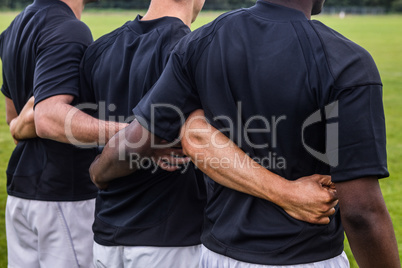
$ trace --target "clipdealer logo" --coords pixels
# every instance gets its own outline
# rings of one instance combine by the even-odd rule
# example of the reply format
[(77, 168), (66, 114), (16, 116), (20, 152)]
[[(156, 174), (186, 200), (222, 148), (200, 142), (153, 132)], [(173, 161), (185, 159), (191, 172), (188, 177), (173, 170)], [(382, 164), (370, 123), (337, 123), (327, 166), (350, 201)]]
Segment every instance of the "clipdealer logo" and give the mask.
[(326, 148), (324, 153), (320, 152), (314, 149), (307, 145), (305, 141), (305, 137), (304, 133), (306, 128), (312, 125), (323, 121), (322, 110), (320, 109), (315, 112), (308, 117), (305, 121), (302, 126), (302, 142), (304, 147), (312, 156), (321, 161), (333, 167), (337, 167), (339, 163), (339, 124), (337, 119), (339, 118), (339, 102), (337, 101), (330, 104), (326, 105), (324, 109), (326, 125)]
[[(338, 143), (339, 137), (339, 125), (338, 121), (339, 113), (339, 106), (338, 102), (334, 102), (321, 109), (317, 110), (306, 119), (302, 125), (301, 132), (301, 141), (304, 148), (315, 158), (333, 167), (338, 166), (339, 160)], [(242, 112), (242, 102), (237, 102), (237, 118), (232, 118), (228, 116), (222, 115), (212, 118), (212, 121), (218, 122), (227, 127), (216, 131), (225, 133), (231, 141), (236, 141), (237, 146), (241, 147), (243, 146), (254, 149), (266, 149), (270, 148), (274, 149), (279, 146), (278, 141), (278, 128), (281, 123), (287, 121), (287, 115), (277, 116), (271, 116), (269, 119), (261, 115), (255, 115), (248, 118), (244, 118)], [(97, 143), (84, 143), (75, 139), (71, 127), (73, 118), (77, 111), (82, 110), (90, 110), (97, 111), (99, 119), (103, 120), (128, 123), (135, 119), (145, 128), (155, 132), (155, 116), (156, 110), (161, 109), (165, 112), (175, 113), (177, 121), (183, 125), (186, 121), (186, 117), (182, 111), (176, 106), (168, 104), (154, 104), (151, 108), (151, 121), (149, 127), (146, 120), (140, 117), (131, 116), (127, 118), (120, 116), (109, 116), (110, 112), (114, 112), (117, 107), (113, 104), (106, 105), (105, 101), (98, 104), (85, 103), (76, 106), (77, 109), (71, 111), (68, 115), (65, 122), (65, 131), (70, 142), (82, 148), (95, 147)], [(305, 132), (307, 128), (319, 122), (326, 122), (326, 135), (325, 152), (321, 152), (313, 148), (307, 144), (306, 139)], [(261, 165), (271, 170), (287, 168), (287, 162), (284, 157), (274, 152), (269, 152), (269, 154), (263, 158), (253, 157), (254, 162), (253, 165)], [(130, 143), (126, 138), (127, 133), (124, 129), (117, 134), (119, 142), (116, 144), (110, 140), (109, 147), (119, 146), (119, 160), (127, 159), (126, 148), (140, 148), (146, 141), (145, 137), (134, 143)], [(130, 161), (144, 168), (151, 168), (156, 171), (157, 167), (155, 159), (149, 159), (143, 161), (139, 154), (130, 155)], [(229, 168), (228, 159), (223, 159), (213, 156), (213, 159), (206, 160), (203, 155), (198, 154), (196, 159), (198, 163), (207, 162), (212, 163), (218, 168)], [(213, 133), (209, 141), (204, 144), (192, 144), (192, 146), (200, 148), (206, 148), (210, 146), (218, 149), (227, 147), (230, 143), (222, 144), (216, 142), (216, 137), (217, 133)], [(233, 165), (243, 167), (249, 163), (246, 158), (236, 155), (232, 161), (236, 161)], [(157, 144), (152, 135), (151, 142), (151, 146), (156, 149), (167, 148), (173, 145), (176, 141), (171, 143)], [(258, 144), (250, 137), (253, 135), (268, 135), (271, 137), (263, 143)], [(99, 129), (100, 143), (106, 142), (106, 134)], [(205, 129), (195, 129), (194, 131), (205, 132)], [(188, 169), (184, 166), (184, 170)]]

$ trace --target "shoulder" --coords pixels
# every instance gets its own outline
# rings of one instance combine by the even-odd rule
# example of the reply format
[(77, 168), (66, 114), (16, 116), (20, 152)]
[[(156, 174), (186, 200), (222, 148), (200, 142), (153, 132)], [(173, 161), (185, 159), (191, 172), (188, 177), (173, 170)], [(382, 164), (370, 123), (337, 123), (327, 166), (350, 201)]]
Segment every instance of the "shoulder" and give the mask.
[(114, 42), (115, 42), (119, 35), (121, 35), (124, 31), (126, 24), (106, 34), (98, 38), (98, 39), (88, 46), (84, 56), (83, 61), (95, 60), (97, 58), (101, 55), (103, 51), (112, 46)]
[(230, 22), (237, 19), (242, 17), (246, 13), (244, 9), (240, 9), (234, 11), (228, 12), (221, 15), (213, 21), (199, 28), (182, 38), (174, 50), (177, 54), (183, 54), (185, 53), (189, 55), (196, 51), (201, 52), (208, 47), (213, 38), (216, 34), (220, 33), (221, 29), (225, 27), (231, 27)]
[(88, 26), (84, 23), (83, 22), (76, 19), (69, 19), (71, 20), (67, 20), (60, 24), (58, 28), (59, 32), (58, 32), (66, 42), (76, 42), (88, 45), (92, 43), (92, 35), (90, 30)]
[(82, 60), (82, 64), (83, 68), (87, 69), (91, 69), (94, 64), (106, 54), (105, 52), (108, 52), (114, 55), (117, 53), (121, 53), (124, 48), (124, 44), (131, 42), (139, 35), (134, 32), (129, 30), (127, 26), (130, 22), (128, 22), (116, 29), (100, 37), (90, 45), (88, 47), (85, 52)]
[(42, 43), (47, 45), (51, 45), (63, 43), (75, 43), (87, 46), (93, 42), (91, 31), (88, 26), (83, 22), (77, 19), (72, 12), (67, 6), (53, 5), (42, 12), (46, 12), (41, 33)]
[(176, 21), (171, 22), (156, 29), (155, 29), (158, 33), (159, 36), (157, 38), (162, 40), (161, 42), (167, 50), (170, 53), (174, 48), (177, 43), (184, 37), (190, 33), (191, 33), (191, 31), (181, 20), (177, 19)]
[(328, 63), (337, 86), (342, 87), (354, 86), (364, 84), (381, 84), (381, 81), (379, 73), (375, 63), (369, 52), (359, 45), (350, 40), (339, 33), (318, 21), (312, 21), (311, 24), (321, 40)]

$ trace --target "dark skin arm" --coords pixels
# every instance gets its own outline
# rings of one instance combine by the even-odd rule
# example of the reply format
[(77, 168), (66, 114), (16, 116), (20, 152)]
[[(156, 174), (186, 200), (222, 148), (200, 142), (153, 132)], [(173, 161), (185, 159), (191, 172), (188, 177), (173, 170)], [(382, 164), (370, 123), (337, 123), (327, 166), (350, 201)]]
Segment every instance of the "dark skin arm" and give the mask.
[(399, 257), (396, 239), (391, 219), (383, 198), (377, 177), (368, 177), (345, 182), (336, 183), (336, 187), (338, 195), (342, 222), (352, 250), (354, 256), (359, 266), (363, 268), (394, 267), (401, 267)]
[[(90, 175), (92, 180), (97, 187), (101, 189), (105, 189), (110, 181), (120, 177), (126, 176), (136, 171), (140, 167), (132, 162), (134, 154), (136, 159), (148, 158), (157, 163), (163, 169), (169, 171), (174, 171), (180, 168), (180, 165), (191, 161), (187, 158), (178, 158), (173, 156), (183, 156), (182, 148), (155, 148), (153, 144), (164, 144), (163, 140), (155, 136), (139, 124), (135, 119), (129, 126), (119, 132), (111, 138), (105, 147), (101, 155), (97, 157), (91, 165), (90, 170)], [(164, 164), (168, 162), (169, 164)]]

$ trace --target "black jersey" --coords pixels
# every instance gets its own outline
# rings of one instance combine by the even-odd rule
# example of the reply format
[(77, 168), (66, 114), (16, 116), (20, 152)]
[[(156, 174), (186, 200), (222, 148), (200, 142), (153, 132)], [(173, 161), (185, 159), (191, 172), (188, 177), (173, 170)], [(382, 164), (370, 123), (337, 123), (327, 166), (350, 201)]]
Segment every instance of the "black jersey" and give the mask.
[[(386, 163), (385, 124), (382, 100), (382, 84), (375, 64), (368, 52), (336, 32), (317, 21), (309, 21), (302, 12), (260, 0), (251, 8), (234, 11), (223, 15), (211, 23), (184, 37), (175, 48), (160, 79), (134, 110), (135, 115), (145, 122), (144, 126), (162, 138), (172, 140), (177, 137), (184, 119), (194, 110), (202, 108), (211, 124), (221, 130), (254, 159), (268, 169), (290, 180), (313, 174), (330, 174), (334, 183), (369, 176), (385, 177), (389, 175)], [(315, 225), (294, 219), (273, 203), (232, 190), (215, 183), (212, 195), (207, 204), (202, 243), (212, 251), (245, 262), (270, 265), (287, 265), (308, 263), (329, 259), (342, 253), (344, 239), (339, 210), (332, 216), (329, 225)], [(239, 158), (235, 163), (241, 166), (245, 162)]]
[[(205, 187), (202, 174), (191, 165), (185, 170), (179, 170), (175, 172), (169, 172), (159, 169), (155, 170), (155, 165), (149, 162), (136, 162), (140, 157), (132, 156), (133, 163), (142, 168), (133, 174), (110, 183), (108, 189), (99, 192), (96, 204), (96, 215), (93, 227), (96, 242), (102, 245), (111, 246), (121, 245), (130, 246), (191, 246), (200, 244), (200, 239), (202, 227), (203, 213), (205, 206)], [(139, 15), (135, 20), (127, 23), (121, 27), (97, 40), (87, 50), (82, 62), (82, 101), (98, 105), (93, 111), (95, 116), (105, 119), (119, 121), (132, 120), (132, 109), (150, 89), (159, 77), (167, 62), (171, 51), (178, 40), (191, 31), (179, 18), (167, 17), (149, 21), (142, 21)]]
[[(0, 55), (3, 66), (3, 84), (1, 90), (4, 95), (12, 100), (18, 114), (31, 96), (35, 96), (35, 104), (54, 95), (66, 94), (79, 97), (79, 65), (84, 52), (87, 47), (92, 41), (92, 36), (88, 27), (76, 18), (72, 10), (64, 2), (49, 0), (35, 0), (33, 4), (20, 13), (0, 37)], [(21, 198), (52, 201), (73, 201), (95, 198), (97, 190), (90, 180), (88, 169), (94, 154), (93, 150), (83, 150), (74, 146), (40, 138), (19, 141), (10, 159), (7, 171), (7, 194)]]

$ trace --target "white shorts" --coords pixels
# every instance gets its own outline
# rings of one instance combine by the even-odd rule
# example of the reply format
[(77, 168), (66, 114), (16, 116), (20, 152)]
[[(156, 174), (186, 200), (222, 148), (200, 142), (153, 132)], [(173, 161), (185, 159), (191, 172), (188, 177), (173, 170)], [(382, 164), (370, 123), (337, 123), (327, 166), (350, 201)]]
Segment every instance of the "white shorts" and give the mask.
[(277, 266), (252, 264), (244, 262), (238, 261), (234, 259), (216, 253), (208, 249), (203, 245), (201, 251), (201, 256), (200, 267), (203, 268), (266, 268), (349, 268), (349, 263), (345, 252), (338, 256), (324, 261), (317, 262), (306, 264)]
[(94, 245), (94, 263), (96, 268), (147, 268), (197, 268), (199, 264), (201, 250), (200, 245), (187, 247), (155, 247), (135, 246), (131, 247), (125, 246), (104, 246), (100, 245), (95, 242)]
[(8, 255), (8, 268), (26, 268), (52, 267), (63, 268), (82, 267), (84, 268), (93, 267), (92, 263), (93, 253), (92, 255), (93, 239), (92, 225), (94, 220), (95, 199), (83, 201), (73, 202), (54, 202), (30, 200), (9, 196), (8, 195), (6, 209), (6, 228)]

